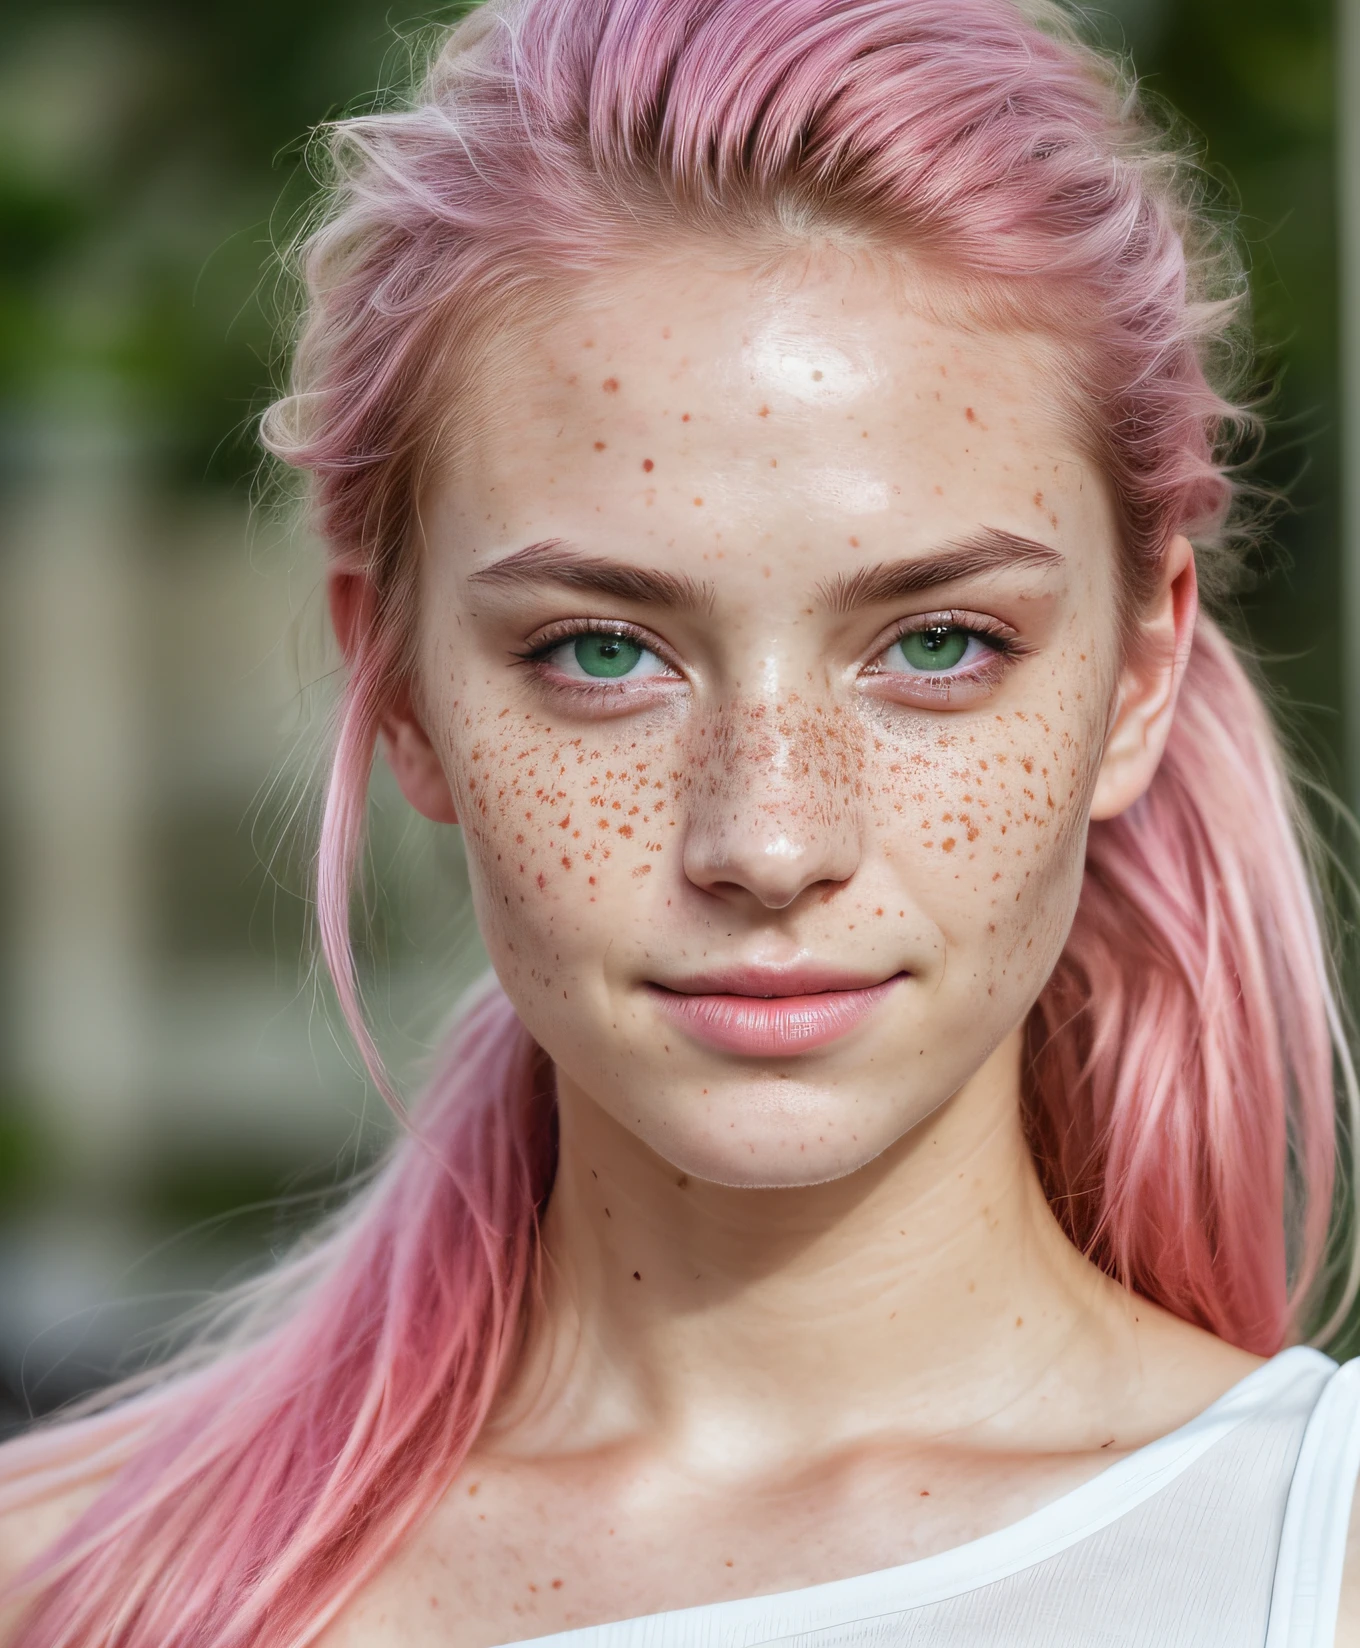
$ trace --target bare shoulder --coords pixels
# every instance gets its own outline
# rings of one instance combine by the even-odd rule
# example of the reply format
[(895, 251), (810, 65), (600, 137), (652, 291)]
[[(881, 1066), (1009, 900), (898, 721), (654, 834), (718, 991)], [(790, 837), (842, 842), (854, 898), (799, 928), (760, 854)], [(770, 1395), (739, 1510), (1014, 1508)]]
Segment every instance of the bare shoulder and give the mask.
[[(1113, 1399), (1118, 1400), (1128, 1413), (1125, 1425), (1144, 1441), (1163, 1435), (1197, 1416), (1264, 1364), (1266, 1358), (1233, 1345), (1147, 1301), (1138, 1299), (1121, 1304), (1123, 1324), (1132, 1327), (1136, 1349), (1130, 1365), (1137, 1371), (1130, 1389), (1120, 1389), (1117, 1382), (1107, 1382)], [(1124, 1341), (1117, 1341), (1114, 1363), (1127, 1358)]]

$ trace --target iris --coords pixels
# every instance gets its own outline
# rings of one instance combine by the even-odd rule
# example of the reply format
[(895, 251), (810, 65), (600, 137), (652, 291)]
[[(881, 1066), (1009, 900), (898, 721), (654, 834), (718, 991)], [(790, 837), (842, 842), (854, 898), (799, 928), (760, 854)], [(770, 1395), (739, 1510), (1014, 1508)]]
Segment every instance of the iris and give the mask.
[(626, 676), (634, 669), (642, 657), (643, 649), (625, 636), (614, 634), (594, 633), (578, 637), (574, 645), (575, 660), (584, 673), (595, 678), (611, 679)]
[(906, 661), (913, 669), (935, 672), (952, 669), (965, 657), (971, 638), (968, 631), (951, 627), (931, 627), (902, 636), (898, 644)]

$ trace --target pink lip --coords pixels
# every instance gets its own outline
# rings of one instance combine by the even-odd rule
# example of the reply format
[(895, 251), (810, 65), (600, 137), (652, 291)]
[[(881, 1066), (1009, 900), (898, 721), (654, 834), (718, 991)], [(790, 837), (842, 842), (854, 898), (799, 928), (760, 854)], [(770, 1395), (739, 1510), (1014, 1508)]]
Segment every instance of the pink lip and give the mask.
[(811, 1051), (837, 1040), (859, 1025), (887, 996), (903, 975), (870, 984), (821, 970), (797, 969), (779, 972), (737, 968), (667, 988), (653, 985), (650, 992), (659, 1009), (684, 1031), (718, 1049), (751, 1057), (774, 1057)]

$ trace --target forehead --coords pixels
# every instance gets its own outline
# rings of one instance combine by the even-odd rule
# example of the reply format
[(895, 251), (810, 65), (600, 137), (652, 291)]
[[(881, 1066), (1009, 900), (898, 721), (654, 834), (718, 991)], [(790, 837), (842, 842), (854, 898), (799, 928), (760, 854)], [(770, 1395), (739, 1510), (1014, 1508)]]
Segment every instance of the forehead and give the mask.
[(471, 434), (444, 501), (460, 518), (460, 538), (477, 556), (550, 531), (620, 550), (620, 538), (639, 550), (659, 539), (671, 556), (798, 538), (840, 547), (856, 536), (889, 538), (898, 554), (954, 536), (981, 523), (1066, 546), (1113, 533), (1107, 487), (1072, 438), (1060, 347), (1034, 335), (983, 330), (931, 313), (920, 292), (892, 270), (840, 255), (764, 271), (717, 267), (695, 256), (612, 274), (557, 306), (541, 324), (515, 327), (495, 343), (480, 378), (496, 387), (489, 414)]

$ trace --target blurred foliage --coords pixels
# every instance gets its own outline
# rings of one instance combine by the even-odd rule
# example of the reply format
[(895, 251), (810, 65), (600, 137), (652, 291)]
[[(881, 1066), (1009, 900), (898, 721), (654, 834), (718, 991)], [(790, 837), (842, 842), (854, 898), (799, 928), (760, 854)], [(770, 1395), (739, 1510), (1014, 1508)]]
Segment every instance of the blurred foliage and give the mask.
[[(73, 378), (115, 376), (166, 434), (167, 482), (184, 486), (245, 486), (258, 466), (251, 424), (278, 373), (272, 244), (285, 240), (308, 196), (305, 137), (318, 122), (368, 102), (375, 87), (403, 82), (413, 42), (453, 11), (420, 9), (410, 0), (198, 0), (192, 7), (156, 0), (91, 5), (52, 0), (10, 16), (0, 67), (0, 404), (21, 418), (24, 403)], [(1302, 704), (1337, 776), (1339, 669), (1337, 574), (1336, 307), (1330, 6), (1313, 0), (1106, 0), (1089, 14), (1109, 44), (1131, 49), (1148, 88), (1175, 106), (1204, 141), (1208, 164), (1241, 203), (1274, 427), (1261, 472), (1295, 504), (1277, 534), (1282, 552), (1247, 605), (1253, 627), (1289, 697)]]
[[(1260, 358), (1259, 390), (1271, 427), (1258, 472), (1260, 480), (1285, 493), (1290, 504), (1259, 560), (1257, 585), (1243, 603), (1252, 629), (1285, 700), (1297, 706), (1305, 733), (1334, 784), (1341, 785), (1341, 681), (1337, 261), (1332, 10), (1327, 0), (1181, 0), (1151, 8), (1144, 2), (1129, 18), (1128, 39), (1147, 88), (1172, 105), (1199, 136), (1207, 166), (1239, 208), (1239, 224), (1249, 257)], [(1139, 21), (1149, 37), (1139, 42)]]
[(309, 129), (369, 98), (375, 86), (404, 79), (411, 41), (428, 17), (408, 0), (384, 8), (366, 0), (199, 0), (192, 6), (149, 0), (91, 6), (50, 1), (8, 18), (0, 74), (0, 398), (12, 408), (64, 379), (111, 375), (134, 392), (151, 418), (172, 434), (173, 479), (184, 484), (243, 484), (257, 465), (249, 419), (266, 397), (273, 373), (275, 327), (270, 248), (284, 238), (311, 191), (303, 155)]

